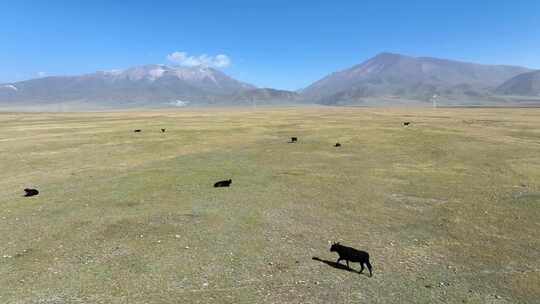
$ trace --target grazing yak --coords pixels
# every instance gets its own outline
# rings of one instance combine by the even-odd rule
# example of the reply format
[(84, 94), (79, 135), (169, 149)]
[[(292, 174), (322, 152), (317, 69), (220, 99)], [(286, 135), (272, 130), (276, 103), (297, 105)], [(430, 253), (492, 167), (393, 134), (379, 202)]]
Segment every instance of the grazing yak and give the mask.
[(337, 143), (333, 146), (336, 147), (341, 147), (341, 144), (339, 143)]
[(39, 191), (36, 189), (26, 188), (24, 189), (25, 195), (23, 196), (28, 197), (35, 196), (39, 194)]
[(134, 132), (139, 133), (137, 132), (141, 132), (141, 129), (135, 129)]
[(360, 263), (361, 267), (360, 273), (362, 273), (364, 269), (364, 264), (366, 265), (370, 273), (370, 278), (372, 275), (372, 266), (369, 261), (369, 255), (367, 252), (358, 250), (353, 248), (342, 245), (338, 242), (333, 244), (330, 249), (331, 252), (336, 252), (339, 256), (336, 262), (338, 265), (341, 260), (345, 260), (347, 265), (350, 269), (349, 262), (356, 262)]
[(298, 138), (296, 137), (291, 137), (291, 139), (290, 143), (296, 143), (298, 140)]
[(228, 179), (230, 180), (225, 180), (216, 182), (214, 185), (215, 188), (220, 187), (229, 187), (231, 185), (232, 181), (232, 179)]
[(403, 122), (403, 126), (409, 126), (411, 123), (412, 122)]
[(166, 129), (165, 128), (161, 128), (161, 132), (164, 133), (166, 132)]

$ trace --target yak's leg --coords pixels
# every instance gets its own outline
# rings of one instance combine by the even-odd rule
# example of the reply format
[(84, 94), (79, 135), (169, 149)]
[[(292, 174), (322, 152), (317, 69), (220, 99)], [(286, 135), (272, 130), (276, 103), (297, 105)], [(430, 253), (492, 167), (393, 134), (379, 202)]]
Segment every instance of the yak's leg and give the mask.
[(366, 265), (370, 273), (370, 278), (372, 275), (372, 266), (369, 261), (366, 261)]
[(362, 273), (364, 270), (364, 263), (362, 262), (360, 262), (361, 268), (360, 272), (358, 273)]

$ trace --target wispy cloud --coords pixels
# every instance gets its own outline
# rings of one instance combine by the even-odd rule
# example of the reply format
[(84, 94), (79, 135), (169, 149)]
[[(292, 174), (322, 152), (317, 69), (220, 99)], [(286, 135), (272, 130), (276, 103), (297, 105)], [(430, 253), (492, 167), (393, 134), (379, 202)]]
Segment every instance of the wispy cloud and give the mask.
[(177, 51), (167, 55), (167, 59), (172, 62), (179, 65), (184, 66), (203, 66), (221, 68), (225, 68), (231, 65), (231, 60), (228, 56), (223, 54), (219, 54), (215, 56), (210, 56), (206, 54), (195, 56), (190, 55), (186, 52), (181, 52)]
[(37, 76), (41, 78), (47, 76), (47, 73), (45, 72), (39, 72), (38, 71)]

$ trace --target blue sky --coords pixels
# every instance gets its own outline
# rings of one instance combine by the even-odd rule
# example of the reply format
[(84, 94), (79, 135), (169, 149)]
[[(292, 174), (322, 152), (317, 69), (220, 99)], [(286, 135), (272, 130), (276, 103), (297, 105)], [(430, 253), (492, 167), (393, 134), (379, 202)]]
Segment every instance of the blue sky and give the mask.
[(216, 64), (226, 73), (236, 78), (259, 86), (286, 89), (299, 89), (331, 72), (349, 67), (384, 51), (423, 56), (430, 56), (484, 63), (521, 65), (540, 69), (540, 0), (489, 1), (458, 0), (448, 1), (423, 0), (395, 1), (305, 1), (301, 0), (245, 1), (77, 1), (0, 1), (0, 82), (10, 82), (46, 75), (67, 75), (122, 68), (149, 63), (171, 63), (166, 57), (176, 52), (182, 55), (182, 62), (199, 60), (202, 54), (207, 54), (204, 60), (217, 63), (215, 56), (221, 54), (230, 59), (230, 64)]

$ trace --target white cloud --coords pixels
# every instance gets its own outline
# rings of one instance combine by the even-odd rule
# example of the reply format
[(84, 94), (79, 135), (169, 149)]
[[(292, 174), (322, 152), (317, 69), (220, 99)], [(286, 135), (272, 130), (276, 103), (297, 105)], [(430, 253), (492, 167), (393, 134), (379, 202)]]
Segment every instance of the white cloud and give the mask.
[(47, 76), (47, 73), (45, 72), (39, 72), (37, 73), (38, 77), (43, 77)]
[(222, 54), (217, 54), (214, 59), (216, 67), (226, 67), (230, 66), (231, 62), (230, 58), (226, 55)]
[(204, 54), (197, 56), (193, 56), (189, 55), (185, 52), (177, 51), (167, 55), (167, 59), (172, 62), (179, 65), (184, 66), (203, 66), (221, 68), (225, 68), (231, 65), (231, 60), (228, 56), (223, 54), (219, 54), (215, 56), (209, 56)]

